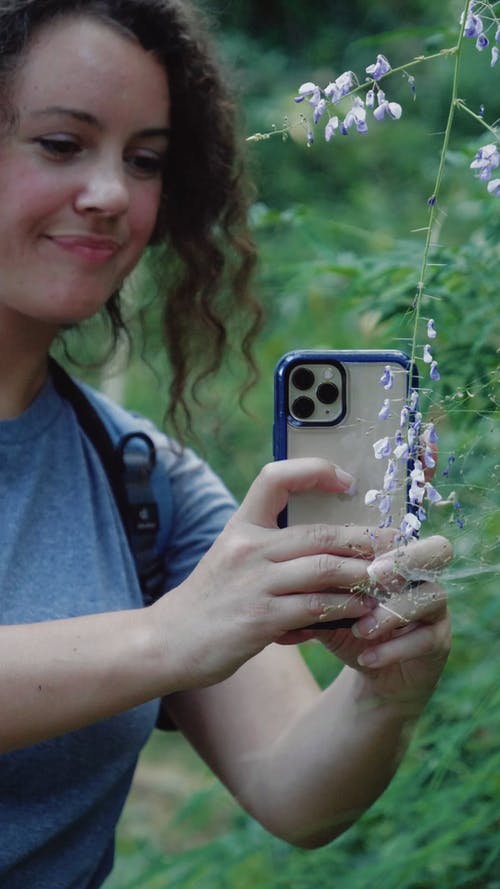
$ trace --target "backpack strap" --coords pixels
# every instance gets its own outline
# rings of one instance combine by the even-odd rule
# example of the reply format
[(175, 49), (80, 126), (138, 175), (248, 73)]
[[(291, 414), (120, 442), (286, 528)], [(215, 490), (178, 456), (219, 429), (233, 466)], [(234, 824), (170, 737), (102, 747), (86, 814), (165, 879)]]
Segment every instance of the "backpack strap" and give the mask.
[(160, 470), (156, 447), (152, 437), (143, 430), (146, 423), (113, 406), (88, 387), (73, 380), (52, 357), (49, 366), (54, 385), (60, 396), (70, 402), (82, 429), (95, 448), (105, 471), (128, 538), (145, 604), (150, 604), (163, 593), (166, 573), (162, 552), (170, 527), (170, 514), (165, 518), (165, 511), (170, 512), (170, 486), (165, 472), (162, 473), (162, 487), (161, 509), (155, 494), (155, 478)]

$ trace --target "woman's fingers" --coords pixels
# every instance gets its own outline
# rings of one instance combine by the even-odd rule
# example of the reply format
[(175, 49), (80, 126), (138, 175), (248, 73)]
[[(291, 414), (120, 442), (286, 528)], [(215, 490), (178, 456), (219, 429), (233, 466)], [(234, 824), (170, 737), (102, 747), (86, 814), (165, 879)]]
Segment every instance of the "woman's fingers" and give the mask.
[[(396, 601), (394, 611), (380, 606), (367, 617), (363, 617), (353, 628), (357, 637), (365, 638), (370, 644), (359, 656), (358, 661), (363, 667), (380, 668), (421, 658), (441, 660), (446, 659), (451, 645), (451, 630), (445, 591), (437, 584), (422, 584), (418, 603), (406, 607), (402, 601)], [(402, 626), (403, 614), (407, 624)]]
[(398, 662), (402, 663), (424, 657), (431, 657), (434, 653), (440, 660), (446, 656), (448, 648), (447, 638), (448, 634), (447, 630), (438, 634), (435, 626), (423, 625), (415, 629), (410, 635), (395, 637), (383, 644), (365, 649), (358, 658), (359, 665), (380, 669)]
[(335, 494), (346, 493), (354, 483), (353, 477), (338, 467), (325, 460), (317, 458), (302, 458), (279, 461), (268, 464), (263, 468), (251, 486), (238, 512), (240, 518), (251, 523), (270, 528), (276, 527), (277, 517), (287, 504), (289, 494), (317, 489)]
[[(436, 583), (426, 583), (422, 582), (390, 597), (387, 601), (381, 602), (368, 616), (364, 617), (353, 626), (352, 631), (356, 637), (373, 641), (394, 633), (402, 628), (414, 632), (417, 625), (432, 624), (438, 621), (447, 613), (447, 599), (446, 592), (443, 587)], [(398, 638), (406, 636), (402, 644), (406, 647), (408, 633), (398, 632)]]
[(294, 558), (298, 555), (325, 553), (368, 560), (393, 549), (395, 542), (396, 534), (395, 530), (349, 525), (314, 524), (316, 525), (302, 525), (276, 530), (273, 537), (269, 537), (268, 554), (270, 560), (279, 562)]
[(326, 591), (319, 591), (315, 593), (295, 593), (274, 597), (268, 600), (266, 604), (249, 601), (245, 604), (244, 610), (246, 615), (251, 621), (264, 619), (275, 627), (275, 641), (288, 632), (310, 627), (314, 623), (326, 621), (359, 618), (367, 614), (374, 605), (374, 601), (359, 595), (330, 593)]
[(453, 554), (451, 545), (447, 539), (438, 535), (403, 545), (375, 559), (368, 567), (368, 573), (373, 585), (377, 588), (388, 592), (399, 591), (404, 583), (435, 580), (439, 572), (451, 559)]
[(325, 590), (336, 591), (357, 591), (367, 593), (369, 589), (369, 582), (367, 572), (367, 560), (333, 555), (326, 553), (316, 555), (306, 556), (282, 562), (269, 567), (273, 574), (271, 578), (275, 595), (300, 592), (312, 592)]
[[(437, 535), (430, 538), (412, 543), (387, 553), (367, 565), (367, 572), (376, 590), (390, 592), (390, 596), (379, 604), (370, 614), (360, 619), (351, 629), (356, 638), (369, 640), (373, 644), (377, 639), (390, 638), (391, 643), (387, 649), (384, 645), (385, 656), (391, 661), (396, 652), (403, 651), (405, 659), (411, 659), (416, 645), (421, 653), (426, 637), (433, 634), (420, 632), (423, 626), (431, 627), (447, 618), (447, 595), (443, 587), (435, 581), (439, 572), (452, 558), (452, 547), (445, 538)], [(370, 649), (363, 653), (361, 662), (366, 662)]]

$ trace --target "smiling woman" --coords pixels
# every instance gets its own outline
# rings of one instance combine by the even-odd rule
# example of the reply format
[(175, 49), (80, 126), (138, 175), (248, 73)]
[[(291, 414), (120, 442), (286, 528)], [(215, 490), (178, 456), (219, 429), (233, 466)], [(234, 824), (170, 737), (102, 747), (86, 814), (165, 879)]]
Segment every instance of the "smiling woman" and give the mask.
[[(260, 315), (248, 289), (255, 255), (246, 227), (246, 197), (229, 99), (188, 0), (6, 0), (0, 4), (0, 80), (4, 126), (0, 136), (0, 501), (4, 518), (0, 524), (0, 884), (11, 889), (98, 889), (112, 868), (115, 827), (126, 799), (138, 756), (155, 723), (160, 705), (243, 805), (272, 832), (305, 848), (325, 843), (347, 828), (382, 792), (395, 771), (410, 728), (437, 683), (450, 648), (446, 595), (433, 576), (451, 555), (447, 541), (438, 537), (408, 545), (404, 572), (391, 530), (317, 525), (280, 529), (277, 522), (290, 493), (319, 488), (334, 497), (349, 490), (355, 480), (339, 467), (320, 459), (285, 460), (263, 469), (240, 507), (208, 466), (145, 422), (92, 393), (108, 419), (150, 441), (165, 484), (158, 506), (172, 506), (157, 558), (165, 567), (161, 596), (146, 608), (118, 508), (92, 439), (56, 383), (61, 375), (48, 353), (60, 327), (86, 319), (104, 307), (119, 326), (119, 289), (148, 246), (156, 252), (165, 283), (164, 337), (174, 371), (171, 410), (182, 405), (188, 370), (217, 367), (224, 352), (227, 324), (244, 317), (242, 348), (246, 356)], [(316, 636), (346, 665), (331, 687), (321, 693), (293, 644)], [(370, 593), (386, 585), (398, 606), (389, 612)], [(311, 623), (347, 618), (352, 629), (308, 629)], [(431, 565), (433, 579), (405, 593), (413, 571), (419, 577)]]
[(18, 110), (17, 126), (7, 134), (0, 151), (0, 191), (14, 211), (0, 219), (0, 263), (3, 271), (0, 316), (9, 330), (9, 345), (18, 356), (32, 350), (35, 324), (43, 330), (42, 345), (45, 350), (48, 335), (55, 334), (61, 324), (71, 324), (93, 315), (121, 285), (126, 275), (136, 264), (154, 232), (160, 204), (170, 111), (167, 75), (161, 63), (137, 43), (90, 19), (76, 18), (41, 28), (34, 39), (13, 88), (12, 100)]
[[(146, 115), (146, 131), (133, 134), (148, 139), (142, 146), (132, 141), (127, 147), (126, 167), (147, 179), (157, 170), (162, 182), (160, 204), (150, 242), (169, 251), (168, 263), (157, 263), (158, 295), (164, 306), (164, 335), (170, 354), (172, 378), (169, 414), (172, 420), (189, 415), (183, 398), (188, 376), (218, 368), (224, 349), (227, 319), (234, 318), (235, 329), (243, 332), (243, 353), (253, 374), (250, 344), (259, 325), (260, 309), (249, 288), (256, 253), (246, 226), (248, 197), (233, 120), (234, 110), (200, 14), (190, 4), (174, 0), (127, 0), (123, 2), (51, 0), (6, 0), (0, 6), (0, 113), (4, 123), (4, 136), (13, 135), (21, 111), (13, 100), (11, 87), (21, 88), (22, 77), (33, 39), (38, 45), (45, 28), (59, 30), (62, 20), (73, 13), (82, 30), (82, 16), (105, 27), (100, 47), (111, 45), (110, 36), (121, 36), (127, 60), (142, 49), (149, 57), (149, 71), (160, 66), (169, 83), (171, 136), (165, 145), (165, 107), (160, 124)], [(36, 101), (33, 109), (76, 112), (73, 122), (85, 128), (98, 109), (75, 107), (69, 99), (69, 83), (79, 79), (75, 61), (85, 66), (89, 92), (99, 93), (111, 59), (87, 59), (82, 46), (73, 54), (61, 46), (63, 58), (53, 55), (44, 76), (61, 90), (55, 103), (35, 84)], [(75, 146), (65, 136), (68, 120), (63, 126), (39, 131), (41, 149), (56, 161), (74, 153)], [(118, 291), (113, 291), (105, 303), (116, 334), (123, 325)], [(125, 100), (127, 66), (114, 69), (113, 89)], [(149, 109), (153, 97), (146, 92), (142, 103)], [(89, 129), (77, 130), (78, 138), (90, 137)]]

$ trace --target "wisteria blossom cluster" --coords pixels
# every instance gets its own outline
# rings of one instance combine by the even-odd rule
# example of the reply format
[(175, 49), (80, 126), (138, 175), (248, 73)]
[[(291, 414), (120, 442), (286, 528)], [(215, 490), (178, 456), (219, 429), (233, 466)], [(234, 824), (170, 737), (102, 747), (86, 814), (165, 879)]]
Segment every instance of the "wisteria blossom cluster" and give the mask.
[(497, 145), (490, 143), (479, 149), (474, 159), (470, 165), (471, 169), (477, 170), (477, 177), (482, 181), (487, 181), (487, 191), (497, 197), (500, 197), (500, 178), (492, 178), (493, 170), (497, 169), (500, 165), (500, 153)]
[[(329, 113), (349, 95), (361, 88), (358, 79), (352, 71), (346, 71), (323, 89), (313, 82), (306, 82), (300, 86), (295, 101), (299, 103), (306, 101), (313, 107), (313, 124), (317, 125), (323, 116), (328, 113), (324, 134), (328, 143), (337, 132), (346, 136), (353, 127), (361, 135), (368, 133), (367, 109), (371, 110), (375, 120), (380, 121), (386, 117), (390, 119), (399, 119), (402, 114), (402, 106), (389, 100), (377, 82), (391, 71), (391, 66), (386, 57), (379, 53), (375, 63), (366, 68), (367, 78), (369, 87), (364, 100), (358, 95), (352, 96), (352, 105), (341, 121), (338, 113)], [(312, 144), (314, 137), (312, 126), (308, 122), (307, 137), (308, 146)]]
[[(495, 44), (500, 42), (500, 24), (494, 15), (490, 19), (487, 13), (491, 12), (490, 4), (482, 2), (474, 2), (474, 0), (468, 6), (464, 29), (464, 36), (475, 40), (477, 49), (481, 52), (490, 46), (490, 39), (486, 32), (495, 30), (494, 42), (491, 49), (491, 67), (495, 66), (498, 60), (499, 54), (499, 49)], [(465, 14), (465, 10), (462, 14), (460, 22), (463, 24)]]
[[(385, 436), (375, 442), (373, 446), (375, 460), (388, 459), (381, 490), (371, 489), (365, 494), (365, 505), (377, 506), (380, 516), (379, 527), (387, 527), (392, 524), (392, 498), (395, 491), (400, 485), (409, 483), (408, 502), (409, 508), (400, 525), (402, 539), (407, 540), (417, 535), (426, 516), (426, 503), (435, 504), (442, 501), (442, 497), (433, 485), (425, 479), (424, 469), (435, 469), (434, 445), (439, 441), (433, 423), (423, 424), (422, 414), (419, 409), (419, 392), (411, 388), (407, 401), (399, 412), (399, 425), (393, 436)], [(431, 343), (426, 343), (423, 349), (423, 362), (430, 365), (429, 376), (431, 380), (439, 380), (438, 362), (431, 356)], [(394, 376), (390, 366), (386, 366), (380, 381), (381, 388), (388, 392), (393, 388)], [(392, 416), (390, 397), (385, 397), (378, 415), (379, 419), (386, 421)], [(434, 340), (438, 336), (433, 318), (427, 320), (427, 339)], [(407, 480), (407, 468), (410, 463), (413, 467)]]
[[(464, 28), (464, 37), (475, 40), (478, 51), (482, 52), (491, 45), (491, 68), (497, 64), (499, 56), (500, 30), (500, 22), (496, 16), (493, 6), (487, 2), (478, 2), (471, 0), (466, 10), (462, 14), (460, 21)], [(470, 166), (475, 171), (478, 178), (488, 183), (487, 188), (488, 192), (496, 197), (500, 197), (500, 178), (492, 178), (492, 171), (500, 167), (500, 154), (498, 148), (498, 141), (497, 130), (486, 126), (497, 138), (497, 144), (490, 143), (480, 148)], [(480, 117), (483, 117), (485, 109), (481, 108)], [(463, 103), (459, 104), (464, 110), (468, 110)], [(488, 31), (492, 37), (488, 37)]]

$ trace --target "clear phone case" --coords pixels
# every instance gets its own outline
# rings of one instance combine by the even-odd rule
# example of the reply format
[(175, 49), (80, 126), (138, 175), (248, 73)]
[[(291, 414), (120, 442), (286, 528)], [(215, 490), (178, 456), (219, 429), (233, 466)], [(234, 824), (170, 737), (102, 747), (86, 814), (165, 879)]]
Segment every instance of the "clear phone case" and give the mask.
[[(356, 481), (354, 493), (334, 495), (317, 492), (292, 495), (281, 524), (295, 524), (323, 522), (338, 524), (354, 524), (377, 527), (380, 523), (380, 515), (376, 507), (365, 505), (365, 495), (369, 489), (382, 490), (388, 460), (375, 458), (374, 444), (387, 436), (392, 440), (400, 422), (400, 411), (407, 402), (410, 380), (410, 360), (402, 351), (296, 351), (286, 354), (278, 363), (275, 374), (274, 454), (276, 460), (298, 457), (320, 456), (336, 464), (353, 475)], [(397, 527), (407, 511), (407, 467), (401, 465), (396, 487), (392, 493), (391, 519)], [(381, 379), (392, 379), (391, 389), (385, 389)], [(412, 373), (411, 386), (416, 387), (416, 379)]]

